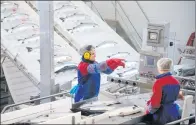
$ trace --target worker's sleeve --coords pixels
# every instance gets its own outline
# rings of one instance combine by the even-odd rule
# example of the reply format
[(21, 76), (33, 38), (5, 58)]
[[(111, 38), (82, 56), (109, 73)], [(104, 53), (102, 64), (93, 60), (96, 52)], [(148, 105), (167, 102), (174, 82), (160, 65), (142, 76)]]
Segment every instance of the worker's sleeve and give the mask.
[(110, 74), (114, 71), (112, 70), (108, 67), (105, 72), (104, 70), (103, 73), (108, 74)]
[(148, 103), (148, 112), (152, 114), (156, 112), (160, 107), (161, 100), (162, 96), (162, 87), (160, 83), (161, 82), (156, 81), (153, 87), (153, 94), (150, 101)]
[(114, 71), (110, 69), (107, 64), (105, 60), (104, 62), (99, 63), (89, 64), (87, 68), (88, 73), (93, 74), (104, 72), (103, 73), (109, 74), (113, 72)]

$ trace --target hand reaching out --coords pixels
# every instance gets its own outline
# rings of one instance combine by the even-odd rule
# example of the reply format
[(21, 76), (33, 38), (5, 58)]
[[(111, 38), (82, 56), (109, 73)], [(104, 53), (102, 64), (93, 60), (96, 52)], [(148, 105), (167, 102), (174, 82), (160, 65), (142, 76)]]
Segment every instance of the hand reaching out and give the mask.
[(123, 63), (124, 59), (123, 59), (114, 58), (110, 59), (106, 61), (108, 66), (113, 70), (114, 70), (119, 66), (123, 66), (123, 69), (125, 67), (125, 63), (124, 62)]
[(182, 91), (179, 91), (179, 95), (178, 95), (180, 99), (184, 100), (184, 95)]
[(122, 61), (126, 61), (123, 59), (114, 59), (116, 63), (118, 66), (123, 66), (121, 67), (125, 68), (125, 63)]

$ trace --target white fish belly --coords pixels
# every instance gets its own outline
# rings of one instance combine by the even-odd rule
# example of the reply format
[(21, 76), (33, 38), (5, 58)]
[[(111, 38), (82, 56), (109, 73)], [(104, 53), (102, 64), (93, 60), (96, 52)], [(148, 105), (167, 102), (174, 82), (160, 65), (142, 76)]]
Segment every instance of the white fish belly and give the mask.
[(109, 115), (110, 117), (115, 116), (125, 116), (137, 113), (145, 110), (143, 109), (145, 108), (140, 107), (128, 106), (129, 107), (125, 107), (117, 109), (109, 113)]

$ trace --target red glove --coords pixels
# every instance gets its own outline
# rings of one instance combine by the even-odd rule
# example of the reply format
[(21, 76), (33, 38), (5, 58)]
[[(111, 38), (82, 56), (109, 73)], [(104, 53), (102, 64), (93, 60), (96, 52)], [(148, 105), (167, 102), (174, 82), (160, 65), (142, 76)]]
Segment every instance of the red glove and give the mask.
[(124, 59), (114, 59), (115, 61), (118, 65), (119, 66), (123, 66), (123, 69), (125, 67), (125, 63), (121, 61), (124, 61)]
[(125, 67), (125, 65), (123, 61), (122, 63), (123, 59), (112, 58), (114, 59), (110, 59), (106, 61), (107, 65), (113, 70), (115, 70), (118, 66), (122, 66)]

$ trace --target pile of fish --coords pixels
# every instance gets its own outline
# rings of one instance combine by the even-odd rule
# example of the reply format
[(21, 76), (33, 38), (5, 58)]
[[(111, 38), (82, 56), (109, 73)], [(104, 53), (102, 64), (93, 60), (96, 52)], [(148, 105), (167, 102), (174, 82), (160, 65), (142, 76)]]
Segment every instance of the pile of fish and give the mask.
[[(27, 11), (24, 11), (24, 7), (20, 7), (22, 3), (23, 2), (9, 1), (4, 1), (2, 2), (1, 3), (1, 22), (2, 26), (1, 30), (3, 30), (3, 39), (4, 39), (10, 43), (5, 45), (7, 47), (8, 45), (10, 50), (11, 48), (12, 53), (13, 53), (17, 55), (21, 58), (25, 55), (32, 58), (33, 61), (30, 61), (31, 65), (30, 67), (37, 66), (36, 68), (32, 68), (34, 73), (36, 69), (39, 73), (40, 57), (40, 41), (39, 22), (36, 18)], [(63, 85), (72, 80), (77, 75), (76, 68), (76, 64), (73, 62), (77, 62), (73, 59), (73, 55), (72, 52), (75, 52), (68, 45), (68, 44), (63, 41), (58, 40), (58, 39), (57, 35), (54, 35), (54, 57), (55, 79), (55, 84), (58, 84)], [(63, 5), (55, 4), (57, 9)], [(28, 66), (24, 66), (26, 69), (34, 75), (27, 67)], [(69, 3), (71, 2), (62, 2), (64, 3)], [(29, 62), (28, 65), (30, 65)], [(71, 50), (73, 51), (68, 51)]]
[(132, 104), (125, 104), (121, 102), (117, 101), (91, 101), (93, 102), (89, 102), (80, 106), (81, 112), (84, 112), (81, 114), (87, 113), (85, 114), (89, 113), (88, 116), (93, 114), (97, 114), (108, 113), (109, 115), (109, 117), (120, 116), (125, 116), (133, 114), (144, 111), (144, 109), (136, 105), (130, 106)]

